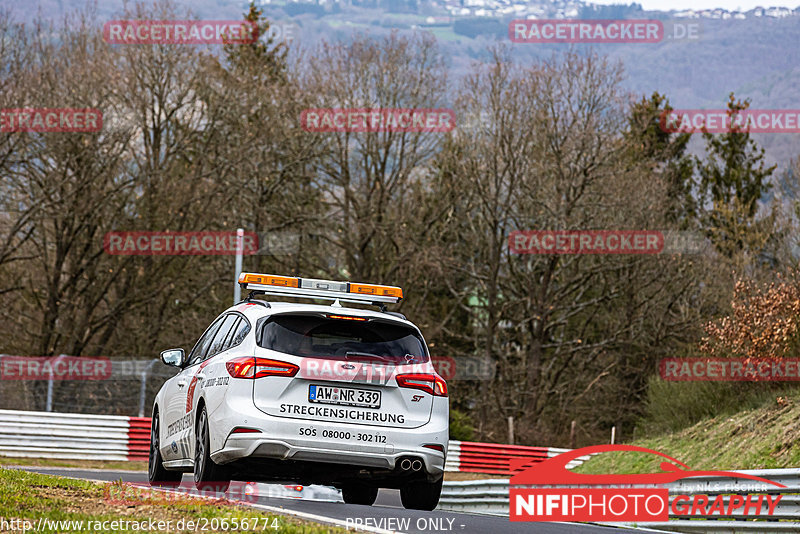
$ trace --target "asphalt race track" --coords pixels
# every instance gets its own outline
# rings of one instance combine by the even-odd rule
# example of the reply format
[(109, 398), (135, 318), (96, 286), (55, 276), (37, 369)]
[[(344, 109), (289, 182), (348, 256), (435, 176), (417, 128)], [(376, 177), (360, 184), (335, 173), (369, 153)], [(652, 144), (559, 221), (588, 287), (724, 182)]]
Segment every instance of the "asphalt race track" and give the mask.
[[(369, 526), (384, 530), (395, 530), (399, 532), (424, 533), (446, 533), (505, 534), (527, 532), (546, 534), (618, 534), (627, 530), (593, 525), (565, 523), (513, 523), (505, 518), (455, 512), (435, 511), (431, 512), (407, 510), (401, 507), (398, 490), (381, 490), (375, 506), (350, 505), (339, 502), (325, 502), (273, 497), (259, 496), (258, 504), (345, 522), (350, 518), (350, 524), (357, 519), (370, 518)], [(19, 467), (24, 469), (41, 473), (67, 477), (106, 481), (147, 482), (146, 472), (33, 467)], [(398, 520), (410, 526), (403, 530), (397, 530)], [(183, 483), (191, 482), (190, 476), (184, 476)]]

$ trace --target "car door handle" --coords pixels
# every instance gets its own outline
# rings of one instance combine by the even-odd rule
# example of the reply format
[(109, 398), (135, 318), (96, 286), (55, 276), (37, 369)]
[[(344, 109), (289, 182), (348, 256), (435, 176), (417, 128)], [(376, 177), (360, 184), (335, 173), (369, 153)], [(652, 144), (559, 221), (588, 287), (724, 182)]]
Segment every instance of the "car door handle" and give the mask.
[(177, 385), (180, 387), (185, 387), (187, 383), (186, 380), (181, 380), (177, 382)]

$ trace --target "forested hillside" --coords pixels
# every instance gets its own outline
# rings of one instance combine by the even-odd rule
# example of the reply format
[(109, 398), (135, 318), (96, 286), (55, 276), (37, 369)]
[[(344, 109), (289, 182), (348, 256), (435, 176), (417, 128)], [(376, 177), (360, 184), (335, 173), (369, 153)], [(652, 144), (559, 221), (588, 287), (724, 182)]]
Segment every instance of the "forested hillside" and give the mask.
[[(424, 32), (321, 42), (304, 54), (274, 42), (213, 47), (162, 45), (109, 45), (102, 39), (102, 17), (73, 14), (65, 21), (20, 27), (12, 15), (2, 20), (0, 109), (53, 106), (102, 110), (103, 130), (78, 134), (3, 131), (0, 140), (0, 354), (151, 358), (172, 345), (189, 349), (205, 326), (232, 301), (233, 259), (229, 256), (111, 255), (102, 246), (110, 231), (222, 231), (240, 227), (292, 245), (245, 258), (245, 271), (400, 285), (407, 297), (398, 308), (420, 325), (435, 356), (484, 358), (497, 366), (496, 379), (451, 382), (451, 406), (465, 433), (482, 440), (506, 441), (506, 418), (515, 418), (517, 442), (567, 446), (571, 421), (576, 421), (578, 445), (604, 439), (614, 425), (619, 439), (629, 438), (645, 409), (649, 383), (662, 357), (697, 353), (706, 323), (729, 314), (736, 280), (760, 284), (792, 271), (797, 237), (797, 174), (773, 168), (747, 132), (707, 135), (669, 134), (658, 125), (662, 111), (688, 101), (670, 67), (670, 52), (653, 56), (654, 65), (640, 79), (668, 72), (657, 91), (630, 92), (630, 68), (599, 52), (551, 50), (546, 59), (520, 58), (509, 47), (495, 46), (474, 53), (484, 60), (454, 73), (450, 47)], [(662, 254), (516, 255), (507, 244), (512, 231), (527, 230), (649, 230), (691, 232), (705, 244), (701, 251), (673, 248)], [(453, 108), (458, 126), (450, 132), (309, 132), (298, 121), (304, 108)], [(757, 74), (691, 86), (735, 115), (747, 106), (738, 92), (729, 99), (728, 90), (760, 79)], [(115, 15), (119, 18), (181, 18), (177, 7), (161, 4)], [(754, 62), (764, 50), (738, 56), (734, 48), (717, 55)], [(267, 20), (254, 7), (247, 17), (266, 28)], [(760, 61), (777, 69), (782, 58), (768, 57)], [(772, 86), (797, 91), (785, 77)], [(703, 67), (691, 65), (686, 72), (703, 73)], [(795, 342), (793, 329), (781, 343)]]

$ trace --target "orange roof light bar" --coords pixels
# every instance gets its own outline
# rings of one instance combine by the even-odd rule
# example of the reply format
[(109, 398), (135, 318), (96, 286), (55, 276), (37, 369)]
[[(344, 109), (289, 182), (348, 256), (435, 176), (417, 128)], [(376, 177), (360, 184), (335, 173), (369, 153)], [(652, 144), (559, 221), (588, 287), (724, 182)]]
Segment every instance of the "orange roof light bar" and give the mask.
[(238, 282), (244, 289), (257, 291), (267, 294), (276, 294), (296, 297), (334, 299), (351, 302), (382, 303), (397, 303), (404, 297), (401, 287), (372, 284), (354, 283), (254, 273), (241, 273)]
[(377, 295), (393, 297), (401, 299), (403, 298), (403, 293), (401, 287), (391, 286), (387, 286), (371, 284), (351, 283), (350, 286), (350, 292), (353, 293), (368, 295)]
[(239, 284), (259, 284), (283, 287), (299, 287), (300, 279), (295, 277), (276, 276), (251, 273), (241, 273), (239, 279)]

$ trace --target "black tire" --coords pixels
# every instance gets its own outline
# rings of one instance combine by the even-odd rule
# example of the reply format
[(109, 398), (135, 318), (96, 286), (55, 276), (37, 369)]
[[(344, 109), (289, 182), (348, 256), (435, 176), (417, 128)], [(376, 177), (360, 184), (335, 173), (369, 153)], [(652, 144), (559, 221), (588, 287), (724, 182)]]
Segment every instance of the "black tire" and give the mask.
[(224, 467), (216, 464), (210, 457), (209, 430), (207, 414), (205, 406), (203, 406), (195, 429), (195, 448), (194, 479), (196, 487), (201, 491), (214, 493), (227, 491), (230, 484), (230, 477)]
[(349, 485), (342, 488), (342, 497), (345, 503), (350, 504), (356, 504), (369, 506), (373, 505), (377, 497), (378, 491), (379, 488), (365, 485)]
[(401, 501), (405, 509), (410, 509), (430, 511), (434, 510), (438, 504), (442, 489), (443, 477), (436, 482), (420, 481), (413, 482), (400, 489)]
[(150, 449), (149, 456), (148, 477), (150, 485), (154, 486), (163, 485), (176, 485), (182, 481), (182, 472), (166, 470), (163, 465), (163, 459), (160, 453), (159, 445), (160, 445), (159, 429), (160, 425), (158, 412), (154, 411), (151, 424)]

